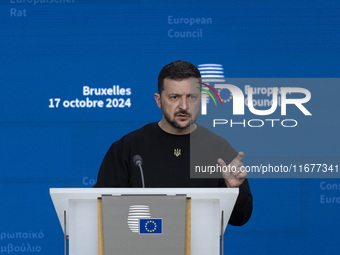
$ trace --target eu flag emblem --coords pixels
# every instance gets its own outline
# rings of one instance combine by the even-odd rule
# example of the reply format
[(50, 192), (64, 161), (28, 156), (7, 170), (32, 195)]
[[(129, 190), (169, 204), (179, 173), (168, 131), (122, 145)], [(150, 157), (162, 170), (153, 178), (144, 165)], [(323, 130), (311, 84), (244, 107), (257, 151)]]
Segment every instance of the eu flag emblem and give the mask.
[(150, 219), (140, 219), (139, 226), (140, 226), (140, 230), (139, 233), (142, 234), (162, 234), (162, 219), (160, 218), (156, 219), (152, 218), (154, 219), (148, 218)]

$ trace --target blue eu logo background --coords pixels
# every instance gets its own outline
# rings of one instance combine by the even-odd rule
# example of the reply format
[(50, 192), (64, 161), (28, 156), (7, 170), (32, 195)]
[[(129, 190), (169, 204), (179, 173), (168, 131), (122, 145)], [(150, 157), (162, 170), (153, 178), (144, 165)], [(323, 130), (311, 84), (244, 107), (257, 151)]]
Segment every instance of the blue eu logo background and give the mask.
[(162, 219), (140, 219), (140, 229), (139, 233), (142, 234), (162, 234)]

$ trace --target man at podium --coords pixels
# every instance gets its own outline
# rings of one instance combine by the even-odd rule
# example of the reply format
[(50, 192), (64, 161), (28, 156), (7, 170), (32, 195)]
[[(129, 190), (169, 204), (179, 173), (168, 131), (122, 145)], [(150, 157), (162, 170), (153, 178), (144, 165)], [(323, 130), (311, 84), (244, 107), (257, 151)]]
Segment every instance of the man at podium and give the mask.
[[(158, 78), (158, 92), (154, 95), (156, 103), (162, 112), (162, 119), (158, 122), (148, 124), (143, 127), (128, 134), (112, 144), (101, 165), (98, 175), (97, 182), (94, 187), (142, 187), (145, 179), (145, 187), (170, 187), (225, 188), (230, 187), (239, 188), (239, 195), (229, 221), (230, 225), (244, 225), (249, 219), (252, 212), (252, 196), (247, 178), (247, 174), (242, 167), (243, 152), (237, 153), (226, 140), (216, 135), (207, 129), (197, 124), (196, 121), (199, 115), (202, 85), (200, 72), (195, 66), (188, 62), (179, 60), (166, 65), (161, 71)], [(189, 174), (196, 168), (206, 166), (228, 167), (234, 170), (221, 173), (219, 178), (194, 178)], [(143, 166), (143, 172), (141, 168), (141, 162)]]

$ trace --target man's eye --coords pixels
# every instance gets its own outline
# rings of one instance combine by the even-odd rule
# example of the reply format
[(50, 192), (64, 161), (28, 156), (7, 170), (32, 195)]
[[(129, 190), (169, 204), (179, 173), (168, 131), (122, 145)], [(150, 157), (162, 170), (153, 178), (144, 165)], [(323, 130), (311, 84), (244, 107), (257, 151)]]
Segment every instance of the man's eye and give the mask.
[(171, 96), (170, 99), (175, 100), (179, 97), (177, 96)]

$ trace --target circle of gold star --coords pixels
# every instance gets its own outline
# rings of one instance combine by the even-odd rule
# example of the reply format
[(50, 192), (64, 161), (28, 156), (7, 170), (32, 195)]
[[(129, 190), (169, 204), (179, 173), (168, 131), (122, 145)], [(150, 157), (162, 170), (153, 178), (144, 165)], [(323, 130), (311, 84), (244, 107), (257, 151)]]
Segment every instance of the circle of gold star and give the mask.
[[(230, 90), (230, 94), (229, 98), (225, 99), (220, 98), (222, 99), (220, 100), (225, 103), (230, 102), (232, 99), (232, 93)], [(219, 96), (221, 97), (221, 94), (222, 89), (220, 88), (219, 87), (218, 91), (217, 91)]]
[[(157, 226), (157, 225), (154, 221), (150, 220), (151, 221), (147, 221), (145, 224), (145, 228), (147, 232), (154, 232), (156, 230)], [(148, 226), (149, 223), (153, 224), (153, 229), (150, 229)]]

